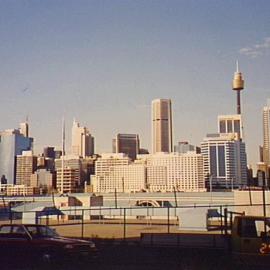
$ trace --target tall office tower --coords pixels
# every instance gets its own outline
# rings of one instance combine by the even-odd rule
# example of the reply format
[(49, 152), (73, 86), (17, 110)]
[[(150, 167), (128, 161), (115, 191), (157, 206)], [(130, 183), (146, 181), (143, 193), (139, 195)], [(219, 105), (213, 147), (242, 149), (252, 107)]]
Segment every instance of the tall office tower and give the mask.
[(25, 137), (29, 137), (29, 125), (27, 121), (26, 122), (20, 123), (20, 127), (19, 129), (21, 134)]
[(15, 184), (16, 166), (15, 159), (17, 155), (21, 155), (23, 151), (32, 150), (33, 138), (23, 136), (18, 129), (5, 130), (7, 131), (0, 132), (0, 179), (3, 175), (9, 184)]
[(201, 151), (203, 156), (204, 166), (204, 172), (205, 180), (212, 183), (212, 186), (216, 188), (230, 188), (241, 187), (247, 185), (247, 163), (245, 147), (245, 143), (238, 139), (236, 133), (225, 133), (223, 134), (208, 134), (201, 144)]
[(16, 184), (21, 185), (30, 186), (31, 182), (31, 175), (36, 171), (37, 167), (37, 156), (34, 156), (32, 151), (24, 151), (23, 150), (22, 155), (17, 155), (16, 158)]
[(237, 114), (241, 114), (241, 99), (240, 94), (242, 89), (243, 91), (244, 87), (244, 81), (242, 77), (242, 73), (239, 71), (238, 62), (237, 60), (236, 67), (236, 73), (235, 71), (234, 76), (232, 84), (232, 89), (236, 91), (237, 91)]
[(117, 134), (116, 138), (114, 139), (113, 140), (113, 152), (116, 153), (125, 153), (131, 160), (135, 160), (137, 156), (139, 153), (140, 146), (139, 135), (135, 134)]
[(267, 102), (267, 107), (266, 105), (263, 109), (263, 162), (270, 166), (270, 99), (268, 99)]
[(153, 154), (159, 152), (172, 152), (172, 111), (171, 100), (169, 99), (157, 99), (152, 101), (152, 152)]
[(223, 134), (226, 133), (237, 133), (238, 135), (238, 139), (242, 139), (243, 138), (242, 123), (242, 116), (239, 114), (235, 114), (237, 115), (219, 115), (218, 118), (218, 127), (219, 133)]
[(72, 128), (72, 154), (77, 155), (82, 157), (91, 156), (94, 154), (94, 137), (92, 137), (89, 131), (86, 127), (80, 127), (80, 124), (74, 120)]

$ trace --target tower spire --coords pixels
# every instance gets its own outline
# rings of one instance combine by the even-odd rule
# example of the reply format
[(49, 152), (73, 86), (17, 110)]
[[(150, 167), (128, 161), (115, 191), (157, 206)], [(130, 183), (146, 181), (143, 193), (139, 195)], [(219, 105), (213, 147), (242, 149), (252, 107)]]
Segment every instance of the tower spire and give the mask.
[(237, 114), (241, 114), (241, 106), (240, 93), (244, 88), (244, 81), (242, 77), (242, 73), (239, 70), (239, 64), (237, 59), (236, 64), (236, 72), (234, 72), (234, 75), (232, 85), (232, 89), (236, 91), (237, 91)]

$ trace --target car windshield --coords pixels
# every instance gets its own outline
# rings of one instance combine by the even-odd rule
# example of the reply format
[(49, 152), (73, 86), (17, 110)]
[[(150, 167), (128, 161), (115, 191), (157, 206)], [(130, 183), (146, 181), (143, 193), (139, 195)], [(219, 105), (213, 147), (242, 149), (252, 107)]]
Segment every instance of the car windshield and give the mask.
[(28, 231), (32, 237), (58, 237), (59, 235), (52, 229), (46, 226), (26, 226), (26, 227)]

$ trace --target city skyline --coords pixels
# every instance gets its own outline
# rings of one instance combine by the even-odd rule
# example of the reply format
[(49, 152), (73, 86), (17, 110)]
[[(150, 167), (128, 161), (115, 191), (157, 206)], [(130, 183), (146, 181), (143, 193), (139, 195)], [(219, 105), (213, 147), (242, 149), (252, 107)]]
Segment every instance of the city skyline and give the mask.
[[(151, 149), (151, 101), (157, 98), (169, 98), (173, 102), (174, 142), (187, 141), (197, 146), (205, 135), (216, 130), (216, 115), (234, 114), (235, 110), (235, 96), (231, 88), (231, 82), (237, 58), (245, 80), (245, 90), (242, 94), (242, 104), (244, 131), (249, 163), (255, 164), (259, 159), (259, 145), (263, 144), (262, 127), (262, 109), (269, 97), (270, 79), (268, 75), (270, 45), (269, 20), (270, 2), (260, 0), (258, 4), (251, 1), (229, 1), (218, 3), (211, 1), (170, 1), (166, 4), (162, 1), (102, 1), (67, 1), (63, 4), (53, 1), (40, 2), (30, 1), (1, 1), (1, 25), (0, 32), (2, 39), (0, 54), (3, 63), (0, 68), (2, 105), (0, 109), (0, 130), (16, 127), (28, 114), (30, 127), (30, 136), (35, 137), (34, 148), (38, 153), (46, 145), (61, 146), (61, 119), (64, 114), (67, 121), (67, 130), (71, 130), (72, 118), (76, 117), (85, 126), (89, 127), (92, 135), (96, 138), (96, 153), (109, 152), (111, 148), (111, 138), (118, 133), (139, 134), (143, 148)], [(71, 141), (71, 133), (67, 132), (67, 146)], [(239, 21), (239, 14), (243, 15)]]

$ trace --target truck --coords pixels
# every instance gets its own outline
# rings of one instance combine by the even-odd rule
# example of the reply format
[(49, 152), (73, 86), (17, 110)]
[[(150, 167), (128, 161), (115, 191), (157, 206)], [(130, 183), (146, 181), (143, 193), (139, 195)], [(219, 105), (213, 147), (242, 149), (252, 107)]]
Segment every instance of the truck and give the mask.
[(238, 265), (240, 264), (260, 266), (270, 266), (270, 218), (266, 217), (258, 216), (236, 215), (231, 224), (226, 222), (226, 227), (223, 228), (223, 233), (213, 232), (199, 232), (159, 233), (141, 233), (141, 245), (147, 247), (174, 247), (183, 250), (199, 250), (203, 251), (210, 250), (218, 251), (219, 255), (224, 256)]

